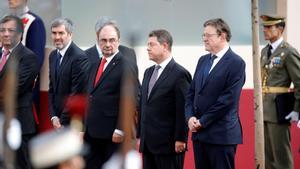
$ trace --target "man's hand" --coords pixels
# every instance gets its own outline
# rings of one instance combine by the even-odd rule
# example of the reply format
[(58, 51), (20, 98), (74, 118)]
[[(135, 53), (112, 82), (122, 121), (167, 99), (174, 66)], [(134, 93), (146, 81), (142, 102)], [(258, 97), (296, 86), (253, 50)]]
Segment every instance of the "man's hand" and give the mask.
[(53, 124), (54, 129), (60, 129), (62, 126), (58, 117), (56, 117), (52, 119), (52, 126)]
[(292, 111), (292, 112), (288, 114), (288, 115), (284, 118), (288, 120), (289, 118), (290, 120), (290, 122), (298, 122), (299, 118), (299, 113), (294, 111)]
[(300, 119), (297, 124), (297, 127), (300, 128)]
[(191, 117), (188, 122), (188, 126), (192, 133), (193, 132), (197, 132), (197, 130), (201, 128), (201, 123), (200, 125), (199, 119), (198, 121), (196, 117)]
[(181, 141), (176, 141), (175, 144), (175, 152), (178, 153), (184, 152), (186, 149), (186, 143)]
[(124, 136), (119, 134), (115, 132), (114, 131), (112, 138), (112, 142), (117, 143), (122, 143), (124, 139)]

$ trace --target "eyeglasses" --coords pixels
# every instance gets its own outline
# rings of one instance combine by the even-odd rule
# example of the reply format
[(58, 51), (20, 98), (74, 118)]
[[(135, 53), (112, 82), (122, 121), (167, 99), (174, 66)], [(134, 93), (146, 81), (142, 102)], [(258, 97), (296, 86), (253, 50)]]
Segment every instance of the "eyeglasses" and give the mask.
[(109, 43), (108, 42), (112, 44), (117, 42), (119, 40), (115, 38), (111, 38), (109, 39), (100, 39), (100, 43), (103, 44)]
[(16, 31), (16, 29), (6, 28), (0, 28), (0, 32), (3, 33), (7, 31), (10, 33), (15, 33)]
[(204, 37), (208, 38), (212, 38), (211, 37), (219, 34), (213, 33), (215, 34), (210, 34), (206, 33), (204, 34), (202, 34), (202, 38), (206, 38)]

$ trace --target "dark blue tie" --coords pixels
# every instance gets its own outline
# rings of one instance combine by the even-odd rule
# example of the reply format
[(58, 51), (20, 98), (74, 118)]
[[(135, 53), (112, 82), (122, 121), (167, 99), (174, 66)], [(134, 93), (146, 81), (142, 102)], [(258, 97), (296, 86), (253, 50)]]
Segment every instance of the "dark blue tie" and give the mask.
[(59, 51), (57, 51), (56, 64), (55, 64), (56, 78), (58, 77), (59, 67), (60, 67), (60, 63), (62, 56)]
[(214, 61), (217, 57), (216, 55), (211, 55), (213, 56), (209, 57), (208, 63), (205, 65), (203, 75), (203, 84), (205, 82), (209, 74), (209, 72), (212, 66)]

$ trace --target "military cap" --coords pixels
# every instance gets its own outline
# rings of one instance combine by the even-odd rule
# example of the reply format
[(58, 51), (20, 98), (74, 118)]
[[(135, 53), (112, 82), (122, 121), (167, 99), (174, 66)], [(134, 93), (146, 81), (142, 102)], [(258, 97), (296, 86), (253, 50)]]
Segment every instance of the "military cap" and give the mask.
[(31, 160), (33, 167), (38, 168), (45, 168), (55, 166), (76, 156), (76, 155), (80, 155), (83, 151), (83, 143), (81, 142), (79, 132), (69, 128), (67, 128), (57, 131), (52, 131), (39, 135), (31, 140), (29, 144), (29, 151)]
[(284, 23), (285, 22), (285, 18), (281, 16), (269, 15), (262, 15), (259, 17), (263, 20), (262, 21), (263, 26), (270, 26), (275, 25), (280, 23)]

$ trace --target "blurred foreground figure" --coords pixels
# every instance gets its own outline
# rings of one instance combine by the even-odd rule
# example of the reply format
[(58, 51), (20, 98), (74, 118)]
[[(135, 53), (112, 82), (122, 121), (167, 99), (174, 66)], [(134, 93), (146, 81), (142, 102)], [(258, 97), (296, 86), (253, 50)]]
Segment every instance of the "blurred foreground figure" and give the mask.
[(83, 146), (79, 132), (73, 129), (69, 128), (65, 128), (61, 130), (48, 132), (38, 136), (31, 141), (29, 146), (30, 150), (31, 160), (33, 167), (37, 168), (66, 169), (80, 169), (84, 168), (84, 160), (80, 155), (83, 151)]
[(17, 151), (16, 158), (17, 164), (17, 168), (23, 168), (21, 169), (31, 168), (29, 159), (28, 150), (28, 143), (31, 138), (35, 135), (36, 131), (36, 125), (33, 111), (32, 106), (33, 103), (32, 98), (32, 90), (34, 83), (34, 81), (38, 74), (38, 57), (29, 49), (22, 45), (21, 40), (22, 35), (23, 31), (23, 25), (21, 20), (17, 17), (12, 15), (8, 15), (1, 19), (0, 24), (0, 36), (3, 46), (0, 52), (1, 59), (0, 62), (0, 111), (2, 111), (4, 106), (9, 106), (7, 105), (3, 105), (3, 86), (5, 78), (9, 70), (8, 67), (14, 59), (17, 64), (17, 70), (15, 74), (17, 82), (16, 107), (16, 118), (20, 121), (22, 130), (22, 138), (21, 147)]
[[(10, 14), (15, 15), (22, 19), (23, 27), (22, 44), (34, 52), (38, 57), (39, 67), (39, 71), (43, 65), (45, 54), (46, 34), (46, 30), (43, 21), (41, 17), (31, 11), (28, 6), (29, 0), (8, 0), (8, 5), (10, 10)], [(33, 97), (35, 109), (36, 110), (35, 119), (37, 124), (42, 123), (41, 125), (44, 125), (45, 121), (43, 118), (46, 118), (48, 121), (49, 115), (45, 112), (41, 112), (40, 109), (40, 74), (36, 79), (33, 91)], [(38, 118), (38, 114), (40, 118), (39, 120)]]
[(70, 127), (64, 128), (39, 135), (30, 142), (30, 149), (31, 161), (34, 167), (37, 168), (65, 169), (81, 169), (85, 166), (83, 158), (82, 159), (81, 154), (85, 152), (81, 134), (80, 132), (82, 129), (82, 119), (84, 115), (86, 108), (87, 104), (87, 100), (85, 95), (74, 95), (67, 98), (65, 104), (65, 109), (67, 109), (70, 114), (71, 122)]

